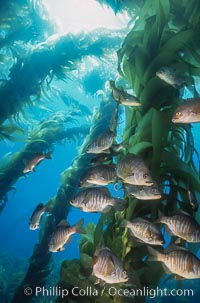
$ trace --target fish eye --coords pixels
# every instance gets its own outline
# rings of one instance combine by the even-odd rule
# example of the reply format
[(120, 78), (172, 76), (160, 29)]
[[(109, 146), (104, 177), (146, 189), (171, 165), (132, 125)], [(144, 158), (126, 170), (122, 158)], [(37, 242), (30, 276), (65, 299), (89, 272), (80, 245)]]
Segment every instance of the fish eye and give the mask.
[(176, 116), (181, 116), (183, 114), (180, 112), (176, 112)]
[(152, 188), (152, 193), (156, 193), (157, 192), (156, 188)]
[(143, 178), (146, 179), (148, 178), (148, 174), (143, 174)]

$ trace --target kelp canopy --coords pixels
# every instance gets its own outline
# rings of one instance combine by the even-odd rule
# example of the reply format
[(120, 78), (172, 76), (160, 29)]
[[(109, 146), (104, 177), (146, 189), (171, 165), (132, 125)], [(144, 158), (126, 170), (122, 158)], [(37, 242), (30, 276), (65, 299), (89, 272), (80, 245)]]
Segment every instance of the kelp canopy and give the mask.
[[(124, 154), (132, 153), (140, 156), (150, 168), (153, 178), (157, 182), (162, 193), (162, 199), (149, 202), (142, 201), (130, 196), (125, 196), (128, 206), (126, 210), (119, 212), (112, 211), (102, 215), (97, 225), (90, 223), (86, 228), (86, 233), (80, 241), (80, 260), (64, 261), (62, 265), (59, 286), (70, 289), (75, 286), (82, 288), (94, 285), (94, 280), (91, 276), (92, 271), (91, 262), (95, 249), (102, 243), (110, 248), (122, 261), (126, 270), (130, 276), (130, 288), (139, 288), (144, 286), (155, 287), (159, 284), (164, 273), (160, 265), (152, 265), (144, 260), (148, 254), (146, 246), (129, 237), (127, 231), (120, 227), (123, 219), (131, 220), (137, 217), (147, 218), (152, 221), (157, 220), (159, 211), (166, 215), (171, 215), (180, 208), (186, 211), (200, 221), (197, 201), (200, 196), (200, 184), (198, 166), (198, 152), (194, 144), (191, 124), (173, 124), (171, 119), (175, 109), (187, 96), (196, 97), (198, 93), (200, 58), (200, 2), (193, 0), (189, 2), (185, 0), (178, 4), (176, 0), (122, 1), (109, 1), (105, 0), (100, 2), (111, 6), (115, 12), (127, 10), (135, 23), (134, 27), (128, 32), (121, 46), (117, 51), (118, 59), (118, 71), (141, 102), (141, 108), (125, 107), (125, 128), (123, 134), (123, 142), (126, 149), (121, 150), (116, 157), (116, 162), (120, 160)], [(48, 40), (44, 43), (37, 45), (29, 55), (17, 60), (10, 72), (10, 78), (3, 83), (0, 90), (2, 108), (1, 122), (4, 128), (3, 122), (8, 118), (14, 117), (23, 107), (27, 100), (31, 101), (31, 96), (39, 98), (45, 81), (51, 86), (51, 80), (54, 75), (64, 79), (66, 69), (69, 74), (78, 67), (75, 63), (85, 56), (95, 55), (104, 57), (105, 50), (110, 48), (109, 42), (111, 38), (115, 49), (119, 41), (109, 33), (107, 37), (97, 35), (96, 41), (87, 36), (79, 42), (79, 38), (70, 35)], [(78, 189), (78, 177), (89, 165), (91, 157), (83, 155), (85, 147), (103, 128), (111, 119), (103, 120), (109, 111), (107, 107), (110, 103), (113, 111), (115, 107), (109, 94), (100, 109), (100, 114), (93, 122), (91, 130), (76, 160), (70, 168), (64, 171), (62, 178), (62, 184), (55, 198), (52, 198), (54, 216), (46, 220), (41, 232), (39, 244), (35, 246), (29, 269), (25, 278), (13, 297), (12, 302), (23, 302), (29, 299), (23, 295), (23, 290), (26, 284), (33, 287), (44, 284), (49, 273), (49, 265), (51, 258), (48, 248), (48, 237), (59, 220), (66, 216), (70, 210), (68, 202), (73, 193)], [(75, 301), (73, 297), (62, 300), (58, 298), (57, 302), (141, 302), (145, 298), (109, 296), (106, 292), (100, 297), (77, 297)], [(185, 86), (178, 89), (166, 84), (156, 76), (156, 71), (165, 66), (170, 67), (185, 80)], [(41, 62), (44, 57), (48, 58), (45, 68), (40, 71), (34, 68), (33, 79), (26, 78), (27, 88), (25, 92), (21, 87), (21, 75), (25, 79), (28, 71), (34, 62)], [(8, 95), (12, 88), (13, 83), (18, 87), (20, 94)], [(191, 252), (197, 253), (199, 247), (190, 243), (189, 248)], [(7, 106), (2, 101), (7, 95), (11, 96)], [(190, 192), (197, 200), (190, 200)], [(70, 46), (71, 54), (66, 46)], [(101, 285), (96, 287), (101, 290)], [(12, 107), (13, 101), (16, 107)], [(92, 131), (96, 130), (95, 136)]]

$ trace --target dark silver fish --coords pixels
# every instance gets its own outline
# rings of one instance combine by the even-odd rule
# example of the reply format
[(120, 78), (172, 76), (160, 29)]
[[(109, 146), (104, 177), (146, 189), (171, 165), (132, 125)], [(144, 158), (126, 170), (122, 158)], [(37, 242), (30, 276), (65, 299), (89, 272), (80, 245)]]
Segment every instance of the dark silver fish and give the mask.
[(45, 159), (52, 159), (51, 157), (52, 151), (45, 154), (39, 153), (37, 153), (35, 154), (32, 159), (30, 159), (27, 163), (25, 160), (25, 166), (23, 170), (23, 173), (33, 172), (35, 171), (35, 167), (42, 161)]
[(157, 251), (151, 247), (148, 247), (149, 252), (151, 255), (148, 259), (148, 261), (158, 261), (163, 262), (165, 266), (166, 266), (170, 273), (176, 274), (178, 278), (182, 277), (188, 279), (195, 279), (200, 278), (200, 260), (194, 255), (190, 252), (184, 249), (177, 249), (167, 253), (161, 253)]
[(76, 233), (85, 233), (85, 232), (82, 227), (83, 223), (84, 223), (84, 219), (79, 220), (74, 226), (70, 227), (66, 220), (61, 220), (61, 222), (57, 225), (56, 229), (53, 233), (50, 240), (49, 245), (49, 251), (53, 252), (57, 252), (61, 251), (65, 249), (64, 246), (65, 245), (68, 243), (70, 243), (72, 235)]
[(188, 99), (181, 105), (177, 107), (174, 114), (172, 118), (172, 122), (175, 123), (195, 123), (200, 122), (200, 98), (195, 98), (193, 99)]
[(107, 131), (101, 134), (89, 145), (87, 149), (87, 153), (99, 154), (103, 152), (108, 151), (108, 149), (112, 146), (115, 136), (114, 132), (113, 132), (110, 130)]
[(200, 226), (198, 222), (191, 216), (187, 213), (181, 211), (181, 213), (176, 215), (174, 215), (171, 217), (163, 216), (161, 215), (158, 221), (158, 222), (166, 224), (173, 235), (175, 235), (187, 241), (188, 242), (200, 242)]
[(141, 104), (137, 98), (123, 90), (124, 89), (117, 88), (114, 81), (112, 80), (109, 81), (112, 91), (112, 97), (119, 103), (123, 105), (130, 106), (141, 106)]
[(132, 195), (136, 197), (137, 199), (144, 200), (156, 200), (161, 198), (161, 194), (156, 183), (154, 183), (150, 186), (141, 186), (133, 185), (129, 184), (125, 185), (125, 191), (126, 191), (128, 195)]
[(148, 168), (142, 159), (137, 156), (133, 154), (128, 154), (118, 161), (116, 168), (117, 176), (122, 179), (124, 183), (126, 183), (134, 185), (143, 185), (150, 186), (154, 183), (153, 182), (150, 172)]
[(99, 280), (103, 281), (109, 284), (123, 283), (128, 281), (128, 276), (126, 272), (125, 270), (124, 272), (123, 266), (121, 261), (109, 248), (105, 247), (96, 250), (93, 257), (93, 270), (92, 274), (96, 276)]
[(156, 72), (156, 76), (158, 77), (165, 82), (170, 85), (174, 87), (174, 88), (178, 88), (184, 85), (185, 83), (185, 81), (176, 74), (174, 70), (170, 67), (162, 67), (161, 69)]
[(43, 203), (39, 203), (35, 209), (32, 214), (29, 222), (29, 226), (30, 230), (33, 230), (38, 229), (43, 215), (45, 212), (49, 212), (50, 210), (50, 205), (48, 202), (45, 206)]
[(147, 244), (156, 245), (163, 245), (164, 243), (164, 239), (162, 234), (159, 228), (152, 223), (142, 218), (137, 218), (132, 221), (131, 222), (126, 220), (122, 223), (125, 227), (129, 228), (132, 234), (135, 238), (139, 239), (139, 241)]
[(82, 211), (87, 212), (105, 212), (110, 210), (110, 207), (113, 207), (118, 210), (122, 210), (124, 207), (125, 202), (124, 200), (111, 197), (109, 190), (106, 188), (89, 188), (80, 192), (74, 197), (70, 203), (72, 205), (75, 207), (80, 208)]
[(114, 165), (96, 165), (98, 166), (91, 167), (83, 176), (80, 181), (80, 187), (87, 187), (88, 185), (88, 183), (90, 187), (91, 185), (92, 184), (105, 186), (104, 185), (115, 182), (117, 177), (116, 172)]

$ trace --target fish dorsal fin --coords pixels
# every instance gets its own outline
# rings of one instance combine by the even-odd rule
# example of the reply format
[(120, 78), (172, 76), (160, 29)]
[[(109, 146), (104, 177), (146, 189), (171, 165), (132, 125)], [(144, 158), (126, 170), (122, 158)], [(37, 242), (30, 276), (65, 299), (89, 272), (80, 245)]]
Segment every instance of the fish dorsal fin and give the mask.
[(100, 190), (105, 194), (109, 196), (111, 196), (111, 194), (109, 190), (107, 190), (109, 189), (105, 187), (102, 187), (98, 189)]
[(41, 210), (44, 206), (44, 204), (43, 203), (39, 203), (35, 209), (35, 211)]
[(69, 227), (70, 226), (68, 222), (64, 219), (62, 220), (61, 220), (57, 226), (58, 227)]
[(180, 209), (178, 209), (172, 214), (175, 215), (182, 215), (180, 214), (185, 215), (191, 217), (191, 214), (190, 214), (183, 210), (179, 208)]
[(149, 223), (151, 222), (141, 217), (137, 217), (139, 218), (135, 218), (135, 219), (131, 221), (134, 223), (140, 222), (143, 223)]

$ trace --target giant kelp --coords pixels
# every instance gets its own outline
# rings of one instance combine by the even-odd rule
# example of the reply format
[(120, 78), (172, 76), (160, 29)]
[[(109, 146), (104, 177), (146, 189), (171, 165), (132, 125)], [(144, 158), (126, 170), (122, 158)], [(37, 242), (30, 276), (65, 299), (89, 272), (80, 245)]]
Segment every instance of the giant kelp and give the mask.
[[(141, 10), (140, 18), (125, 39), (121, 48), (118, 52), (118, 69), (120, 74), (127, 79), (142, 104), (142, 111), (139, 112), (129, 108), (126, 109), (126, 128), (124, 134), (124, 140), (128, 145), (128, 152), (142, 156), (149, 165), (154, 178), (160, 185), (165, 193), (161, 202), (142, 206), (137, 199), (129, 198), (130, 203), (125, 217), (132, 219), (136, 216), (147, 216), (153, 220), (156, 218), (158, 208), (169, 215), (179, 207), (195, 215), (192, 207), (189, 203), (188, 190), (192, 190), (196, 195), (200, 195), (200, 184), (197, 166), (194, 161), (195, 149), (192, 130), (190, 125), (174, 125), (171, 120), (174, 109), (184, 96), (184, 88), (179, 90), (167, 85), (156, 77), (156, 73), (162, 66), (169, 66), (184, 78), (189, 92), (195, 96), (197, 91), (195, 86), (194, 77), (199, 77), (199, 54), (200, 44), (196, 38), (199, 34), (199, 19), (200, 5), (195, 1), (191, 1), (189, 5), (183, 0), (181, 6), (177, 6), (175, 1), (147, 1)], [(152, 283), (157, 285), (159, 281), (159, 275), (153, 280), (148, 280), (147, 271), (142, 273), (140, 277), (142, 284), (150, 285)], [(135, 249), (135, 254), (139, 254), (141, 259), (146, 253), (144, 249)], [(129, 258), (132, 250), (125, 258)], [(144, 266), (141, 266), (140, 271)]]
[(37, 154), (45, 153), (47, 151), (53, 151), (54, 145), (56, 143), (60, 143), (71, 142), (76, 141), (87, 134), (89, 130), (89, 125), (75, 126), (73, 125), (78, 123), (77, 116), (76, 118), (77, 112), (75, 111), (73, 112), (58, 112), (42, 120), (29, 134), (28, 138), (26, 139), (24, 147), (19, 151), (13, 155), (9, 155), (0, 162), (0, 168), (1, 172), (0, 177), (0, 213), (5, 206), (7, 202), (7, 194), (10, 190), (14, 189), (14, 185), (19, 178), (25, 175), (23, 171), (28, 162)]
[(27, 104), (31, 105), (35, 101), (40, 99), (43, 87), (51, 82), (54, 76), (60, 79), (65, 79), (68, 72), (69, 72), (77, 68), (77, 63), (80, 62), (81, 58), (87, 56), (101, 56), (105, 53), (106, 49), (119, 46), (120, 40), (117, 34), (104, 31), (100, 33), (95, 31), (91, 34), (81, 34), (76, 36), (71, 34), (57, 35), (50, 37), (44, 42), (36, 45), (30, 49), (28, 51), (23, 57), (16, 57), (16, 63), (10, 68), (9, 79), (1, 82), (0, 91), (0, 106), (1, 114), (0, 121), (1, 125), (8, 118), (17, 118), (20, 111), (23, 112), (24, 106)]
[(17, 1), (10, 0), (6, 1), (1, 1), (0, 24), (1, 31), (0, 46), (0, 50), (4, 47), (14, 50), (12, 46), (17, 44), (21, 41), (25, 42), (29, 42), (35, 44), (44, 40), (48, 36), (54, 32), (54, 25), (48, 21), (47, 14), (41, 1), (34, 1), (24, 0), (16, 2)]
[[(102, 216), (97, 226), (89, 225), (87, 238), (83, 239), (80, 244), (81, 257), (79, 262), (64, 261), (62, 268), (60, 286), (70, 285), (65, 281), (73, 281), (83, 288), (87, 285), (92, 285), (91, 272), (88, 268), (95, 248), (99, 241), (108, 246), (120, 256), (127, 271), (132, 273), (136, 271), (138, 279), (138, 285), (156, 287), (164, 273), (160, 265), (152, 265), (142, 261), (147, 254), (146, 247), (129, 238), (127, 233), (120, 228), (121, 219), (132, 219), (139, 216), (147, 217), (154, 221), (157, 217), (159, 208), (164, 213), (169, 215), (179, 208), (187, 211), (198, 218), (197, 208), (190, 204), (188, 193), (192, 191), (198, 197), (200, 193), (200, 183), (198, 169), (193, 157), (198, 154), (195, 148), (191, 125), (174, 125), (171, 120), (174, 109), (181, 102), (185, 92), (183, 88), (179, 90), (166, 84), (156, 77), (156, 73), (162, 66), (169, 66), (184, 78), (187, 88), (191, 95), (195, 96), (197, 92), (195, 85), (195, 77), (199, 77), (199, 57), (200, 41), (194, 37), (199, 37), (199, 22), (200, 4), (195, 1), (187, 2), (183, 0), (181, 6), (177, 5), (176, 1), (146, 1), (140, 12), (140, 18), (125, 39), (122, 46), (118, 52), (118, 71), (127, 80), (142, 104), (142, 110), (126, 107), (126, 125), (122, 141), (128, 145), (127, 152), (139, 155), (146, 161), (151, 169), (154, 178), (159, 184), (164, 194), (161, 201), (143, 202), (131, 197), (126, 197), (129, 205), (126, 211), (114, 215)], [(109, 302), (125, 302), (125, 298), (103, 298)], [(87, 298), (88, 302), (98, 302), (99, 298)], [(190, 245), (191, 251), (196, 252), (196, 245)], [(77, 298), (78, 302), (85, 302), (83, 298)], [(63, 301), (58, 298), (58, 302)], [(155, 271), (156, 275), (152, 276)]]
[(49, 252), (48, 248), (49, 238), (59, 221), (66, 218), (70, 208), (69, 202), (72, 198), (78, 187), (79, 180), (81, 175), (89, 164), (92, 157), (92, 155), (86, 153), (87, 146), (91, 142), (103, 131), (110, 127), (110, 122), (113, 122), (112, 117), (115, 117), (117, 113), (116, 109), (117, 107), (115, 102), (112, 100), (101, 103), (100, 111), (95, 113), (93, 119), (93, 123), (89, 134), (86, 138), (81, 149), (79, 154), (73, 162), (72, 166), (63, 171), (61, 178), (62, 179), (62, 183), (57, 193), (56, 197), (52, 198), (48, 201), (52, 203), (52, 216), (48, 217), (41, 231), (39, 244), (36, 245), (32, 256), (30, 260), (30, 264), (26, 275), (19, 288), (17, 288), (14, 296), (11, 302), (26, 302), (33, 297), (32, 296), (28, 297), (24, 294), (24, 288), (28, 285), (35, 290), (36, 286), (44, 286), (47, 278), (50, 272), (50, 263), (52, 254)]
[[(142, 104), (142, 110), (126, 107), (126, 125), (123, 140), (127, 147), (127, 151), (141, 156), (148, 164), (155, 179), (164, 193), (161, 201), (143, 202), (131, 197), (125, 197), (128, 203), (128, 209), (119, 213), (110, 212), (109, 215), (102, 215), (97, 225), (90, 224), (86, 229), (87, 233), (80, 243), (80, 260), (66, 261), (62, 265), (59, 285), (65, 288), (93, 286), (94, 281), (91, 277), (91, 259), (97, 244), (103, 243), (111, 248), (122, 260), (126, 270), (130, 275), (130, 284), (136, 287), (145, 286), (156, 287), (163, 275), (163, 271), (160, 265), (150, 265), (142, 259), (147, 255), (146, 246), (139, 244), (128, 236), (127, 231), (120, 227), (121, 221), (125, 218), (129, 220), (139, 216), (147, 217), (153, 220), (157, 218), (159, 208), (165, 215), (170, 215), (175, 210), (180, 207), (195, 215), (193, 206), (189, 203), (188, 194), (188, 189), (199, 196), (199, 177), (194, 158), (196, 152), (193, 140), (192, 129), (190, 125), (174, 125), (171, 121), (172, 113), (184, 94), (184, 89), (178, 90), (167, 85), (156, 77), (156, 71), (163, 66), (170, 66), (183, 76), (191, 94), (195, 95), (196, 91), (194, 77), (199, 77), (199, 42), (197, 38), (199, 34), (199, 20), (200, 6), (197, 1), (186, 2), (185, 0), (178, 6), (175, 0), (169, 1), (163, 0), (155, 1), (146, 1), (140, 11), (140, 18), (127, 36), (121, 48), (118, 52), (118, 71), (127, 80)], [(51, 256), (48, 250), (48, 237), (58, 221), (66, 216), (69, 210), (67, 202), (76, 190), (80, 173), (84, 171), (91, 160), (91, 156), (80, 153), (70, 168), (65, 171), (62, 176), (62, 183), (56, 197), (52, 199), (54, 217), (47, 219), (45, 226), (41, 233), (40, 243), (35, 248), (26, 277), (13, 298), (13, 302), (25, 302), (29, 299), (23, 296), (24, 285), (43, 286), (48, 275)], [(106, 292), (101, 298), (77, 297), (75, 301), (88, 302), (111, 302), (142, 301), (144, 298), (129, 298), (109, 297)], [(108, 107), (104, 104), (106, 110), (100, 109), (102, 124), (98, 127), (95, 123), (82, 149), (83, 153), (88, 142), (97, 136), (108, 124)], [(74, 301), (74, 298), (66, 298), (64, 302)], [(118, 160), (126, 152), (124, 149), (119, 155)], [(195, 253), (195, 246), (191, 245), (191, 250)], [(114, 3), (123, 1), (114, 1)]]

